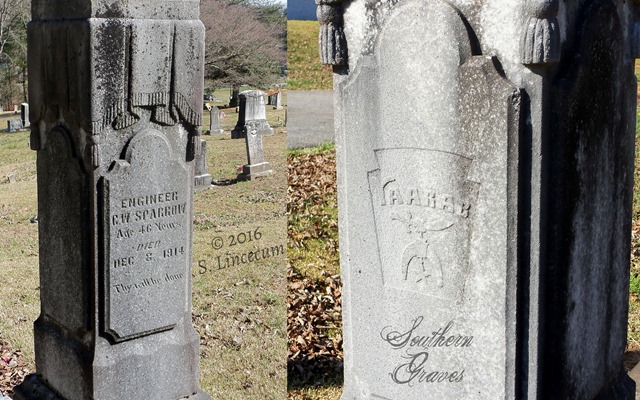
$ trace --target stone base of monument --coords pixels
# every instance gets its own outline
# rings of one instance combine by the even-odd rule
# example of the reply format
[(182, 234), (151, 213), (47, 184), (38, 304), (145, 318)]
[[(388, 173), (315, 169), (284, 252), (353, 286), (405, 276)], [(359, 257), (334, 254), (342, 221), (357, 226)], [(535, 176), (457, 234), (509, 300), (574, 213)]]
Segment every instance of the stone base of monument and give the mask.
[(245, 130), (244, 127), (241, 129), (235, 128), (231, 133), (231, 139), (241, 139), (246, 138), (246, 128)]
[(243, 172), (237, 176), (238, 180), (241, 181), (253, 180), (260, 177), (267, 176), (273, 174), (269, 161), (257, 164), (251, 165), (243, 165)]
[(195, 191), (199, 191), (209, 189), (211, 188), (212, 180), (212, 178), (210, 174), (205, 174), (203, 175), (195, 176), (194, 179), (194, 189)]
[(255, 134), (258, 134), (264, 136), (273, 134), (273, 128), (271, 128), (267, 120), (250, 120), (252, 121), (247, 121), (246, 125), (239, 127), (237, 125), (231, 133), (231, 139), (242, 139), (247, 137), (247, 132), (255, 130)]
[(593, 400), (633, 400), (637, 398), (636, 393), (636, 383), (626, 372), (622, 371), (617, 378), (602, 390)]
[[(66, 400), (54, 392), (44, 383), (40, 379), (37, 374), (32, 374), (27, 376), (23, 382), (14, 388), (14, 395), (13, 400)], [(211, 400), (210, 396), (198, 389), (198, 392), (189, 396), (174, 400)]]

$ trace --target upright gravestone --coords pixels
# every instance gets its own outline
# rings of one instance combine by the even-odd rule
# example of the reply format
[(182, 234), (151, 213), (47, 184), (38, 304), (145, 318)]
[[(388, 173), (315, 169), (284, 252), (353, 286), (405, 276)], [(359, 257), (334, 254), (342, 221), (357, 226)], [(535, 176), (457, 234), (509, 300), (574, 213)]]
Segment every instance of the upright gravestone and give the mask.
[(210, 134), (221, 134), (224, 132), (221, 128), (221, 111), (215, 106), (211, 106), (210, 111), (209, 109), (210, 115), (210, 128), (209, 130)]
[(196, 154), (194, 170), (194, 188), (196, 191), (209, 189), (211, 186), (212, 177), (207, 171), (207, 142), (204, 140), (200, 140), (200, 151)]
[(272, 104), (274, 107), (274, 109), (280, 110), (283, 108), (282, 101), (282, 91), (278, 91), (278, 92), (274, 94), (274, 100), (272, 103)]
[(242, 173), (237, 176), (238, 180), (242, 181), (251, 180), (272, 174), (271, 165), (265, 158), (262, 137), (265, 136), (273, 135), (274, 131), (270, 127), (268, 130), (263, 128), (258, 121), (249, 121), (246, 126), (246, 146), (248, 162), (243, 168)]
[(7, 123), (7, 131), (11, 133), (14, 133), (18, 131), (23, 129), (22, 121), (21, 119), (18, 119), (14, 120), (8, 120)]
[(27, 103), (22, 103), (21, 106), (21, 119), (23, 127), (26, 128), (30, 127), (29, 112), (29, 104)]
[(622, 366), (626, 337), (634, 144), (635, 89), (631, 40), (636, 5), (614, 0), (561, 2), (554, 0), (504, 1), (432, 0), (380, 1), (373, 5), (367, 0), (318, 0), (321, 26), (321, 59), (335, 68), (337, 146), (344, 329), (345, 383), (342, 400), (389, 399), (415, 400), (502, 399), (634, 399), (634, 386)]
[(268, 99), (268, 105), (272, 105), (275, 109), (282, 109), (282, 92), (279, 90), (275, 90), (277, 91), (269, 92)]
[(258, 90), (250, 90), (240, 93), (239, 98), (239, 112), (238, 121), (234, 129), (231, 134), (232, 139), (246, 138), (248, 129), (253, 129), (262, 134), (269, 134), (273, 131), (266, 118), (266, 106), (265, 93)]
[(192, 165), (195, 154), (199, 153), (203, 79), (203, 27), (199, 19), (199, 1), (132, 0), (115, 5), (101, 0), (73, 0), (62, 2), (35, 0), (32, 7), (33, 19), (29, 26), (29, 67), (32, 132), (30, 144), (37, 152), (40, 251), (41, 313), (35, 324), (36, 372), (15, 389), (17, 399), (54, 399), (73, 400), (100, 399), (210, 399), (198, 389), (199, 337), (191, 324), (191, 272), (193, 185)]

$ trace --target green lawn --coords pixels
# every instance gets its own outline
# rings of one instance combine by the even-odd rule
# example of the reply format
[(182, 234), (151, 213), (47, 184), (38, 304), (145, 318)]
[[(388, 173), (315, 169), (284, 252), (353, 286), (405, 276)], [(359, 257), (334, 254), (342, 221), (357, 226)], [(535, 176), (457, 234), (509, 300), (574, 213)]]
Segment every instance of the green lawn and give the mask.
[(329, 66), (321, 65), (319, 59), (318, 43), (319, 33), (319, 23), (316, 21), (288, 21), (287, 27), (288, 67), (288, 88), (292, 90), (329, 90), (333, 88), (332, 68)]
[[(283, 120), (285, 111), (267, 108), (268, 119), (274, 123), (276, 135), (264, 138), (266, 159), (272, 164), (275, 174), (260, 180), (219, 187), (194, 194), (193, 274), (193, 307), (194, 323), (201, 339), (200, 386), (215, 399), (259, 400), (284, 398), (286, 389), (286, 252), (286, 131), (278, 119)], [(35, 152), (29, 149), (29, 133), (1, 133), (0, 138), (0, 283), (0, 341), (21, 352), (29, 370), (34, 370), (33, 323), (39, 313), (38, 242), (38, 225), (30, 222), (30, 218), (37, 216)], [(237, 116), (234, 109), (228, 109), (223, 125), (226, 135), (202, 136), (208, 143), (208, 171), (217, 179), (236, 177), (236, 166), (246, 163), (245, 140), (230, 140), (229, 130), (235, 126)], [(226, 258), (258, 251), (269, 248), (270, 258), (221, 269), (217, 268), (217, 257)], [(225, 246), (218, 250), (211, 244), (216, 237), (225, 239)], [(0, 375), (12, 372), (1, 359)], [(8, 174), (16, 176), (13, 183), (8, 183)], [(0, 390), (5, 394), (8, 388), (3, 386), (0, 378)], [(249, 232), (254, 240), (242, 240)], [(235, 238), (236, 244), (231, 245), (230, 236)]]

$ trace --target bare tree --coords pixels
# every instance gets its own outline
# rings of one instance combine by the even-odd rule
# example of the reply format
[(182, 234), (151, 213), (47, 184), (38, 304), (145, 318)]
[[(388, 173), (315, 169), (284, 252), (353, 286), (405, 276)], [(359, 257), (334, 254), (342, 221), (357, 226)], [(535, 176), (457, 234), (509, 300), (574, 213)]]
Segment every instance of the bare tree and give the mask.
[(246, 84), (258, 87), (264, 87), (273, 82), (279, 73), (281, 65), (285, 64), (284, 32), (286, 28), (285, 24), (278, 21), (270, 21), (261, 17), (260, 13), (261, 7), (234, 0), (201, 0), (201, 18), (206, 29), (206, 40), (205, 73), (207, 78), (214, 81), (216, 86), (228, 85), (237, 88), (242, 84)]
[[(27, 27), (30, 17), (30, 0), (0, 0), (0, 96), (3, 104), (8, 105), (13, 104), (16, 100), (27, 101)], [(18, 83), (21, 83), (22, 90), (18, 90)]]

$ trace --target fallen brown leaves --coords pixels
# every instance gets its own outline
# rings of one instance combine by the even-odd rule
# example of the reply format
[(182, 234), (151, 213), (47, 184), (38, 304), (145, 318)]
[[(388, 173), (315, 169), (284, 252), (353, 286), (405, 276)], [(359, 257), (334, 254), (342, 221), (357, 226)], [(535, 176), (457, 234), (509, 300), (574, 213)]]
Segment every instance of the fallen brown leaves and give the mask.
[(12, 349), (7, 342), (0, 338), (0, 392), (4, 395), (12, 397), (13, 393), (13, 388), (24, 380), (27, 375), (34, 372), (33, 367), (29, 365), (25, 362), (21, 351)]
[(301, 386), (333, 384), (340, 377), (342, 370), (342, 359), (341, 284), (339, 276), (327, 276), (324, 280), (301, 278), (290, 269), (289, 275), (288, 314), (288, 369), (290, 386), (297, 387)]
[[(289, 157), (289, 180), (287, 208), (289, 220), (288, 227), (289, 247), (302, 252), (290, 252), (290, 263), (288, 277), (288, 378), (290, 389), (302, 387), (339, 384), (342, 377), (342, 340), (341, 299), (342, 287), (339, 275), (330, 273), (323, 269), (318, 273), (319, 277), (310, 277), (301, 271), (310, 266), (299, 265), (311, 259), (320, 260), (320, 269), (323, 264), (337, 259), (338, 246), (337, 239), (337, 224), (335, 211), (336, 189), (336, 179), (335, 158), (331, 150), (318, 154), (309, 154)], [(322, 246), (314, 249), (320, 253), (311, 257), (303, 252), (311, 241), (322, 241)], [(337, 270), (337, 265), (332, 265), (328, 269)]]
[[(337, 222), (334, 217), (326, 214), (327, 198), (336, 198), (336, 169), (335, 158), (332, 152), (324, 152), (320, 154), (308, 154), (295, 157), (290, 156), (288, 160), (288, 178), (287, 211), (289, 219), (288, 230), (290, 245), (297, 247), (304, 246), (304, 241), (309, 238), (331, 240), (331, 231), (337, 230)], [(331, 247), (337, 249), (337, 243), (333, 242)]]

